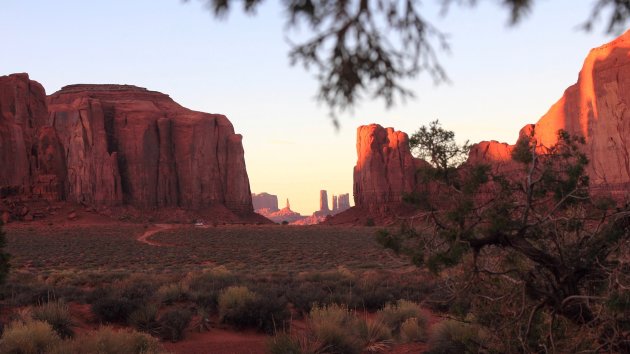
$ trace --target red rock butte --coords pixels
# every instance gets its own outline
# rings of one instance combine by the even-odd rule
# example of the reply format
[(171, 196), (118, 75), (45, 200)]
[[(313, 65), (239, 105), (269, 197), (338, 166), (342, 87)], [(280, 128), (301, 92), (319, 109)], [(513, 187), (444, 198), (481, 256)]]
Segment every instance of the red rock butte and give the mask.
[(0, 77), (0, 164), (14, 168), (0, 169), (0, 190), (4, 190), (3, 194), (20, 193), (51, 200), (62, 200), (100, 207), (128, 205), (141, 209), (171, 207), (195, 210), (215, 206), (223, 206), (236, 213), (248, 214), (253, 212), (252, 201), (242, 145), (242, 136), (235, 133), (231, 122), (223, 115), (198, 112), (182, 107), (165, 94), (130, 85), (103, 85), (83, 84), (66, 86), (46, 98), (42, 85), (29, 79), (27, 73)]
[[(586, 141), (584, 150), (590, 162), (587, 168), (593, 192), (609, 194), (619, 200), (627, 200), (630, 187), (630, 30), (614, 40), (590, 51), (578, 76), (577, 83), (566, 89), (563, 95), (536, 124), (527, 125), (519, 132), (519, 137), (532, 135), (538, 143), (548, 147), (557, 143), (557, 133), (560, 128), (572, 134), (584, 137)], [(469, 161), (504, 162), (509, 158), (512, 145), (495, 142), (481, 142), (472, 148)]]
[[(587, 142), (583, 149), (590, 161), (587, 169), (593, 194), (611, 196), (620, 202), (627, 202), (630, 198), (630, 30), (610, 43), (590, 51), (579, 74), (577, 83), (567, 88), (563, 95), (536, 124), (528, 124), (520, 130), (519, 137), (533, 137), (538, 143), (548, 147), (556, 144), (558, 130), (563, 129), (574, 135), (583, 136)], [(375, 124), (357, 128), (357, 163), (354, 169), (354, 191), (355, 207), (330, 221), (334, 223), (355, 223), (369, 216), (381, 217), (405, 211), (402, 201), (405, 194), (415, 191), (432, 187), (419, 184), (415, 174), (416, 170), (428, 162), (413, 158), (409, 149), (407, 134)], [(484, 141), (472, 146), (466, 163), (488, 163), (507, 172), (523, 168), (511, 160), (512, 145), (495, 141)]]

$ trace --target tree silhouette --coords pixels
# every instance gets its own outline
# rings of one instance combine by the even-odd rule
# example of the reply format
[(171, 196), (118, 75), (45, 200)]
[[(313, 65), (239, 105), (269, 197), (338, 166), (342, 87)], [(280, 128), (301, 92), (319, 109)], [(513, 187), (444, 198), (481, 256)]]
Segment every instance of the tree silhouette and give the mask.
[[(448, 40), (442, 32), (423, 17), (418, 0), (283, 0), (287, 16), (287, 29), (291, 30), (305, 24), (311, 29), (312, 35), (301, 43), (292, 43), (289, 55), (292, 64), (301, 64), (307, 69), (315, 68), (319, 85), (318, 99), (330, 108), (334, 124), (338, 125), (335, 114), (350, 109), (365, 96), (383, 99), (388, 108), (398, 101), (415, 96), (412, 91), (404, 87), (402, 81), (416, 76), (422, 72), (427, 72), (436, 84), (447, 80), (447, 75), (438, 58), (438, 52), (448, 49)], [(609, 34), (623, 30), (630, 15), (630, 0), (598, 0), (593, 7), (591, 15), (582, 26), (589, 31), (603, 13), (610, 14), (606, 29)], [(516, 25), (533, 7), (535, 0), (502, 0), (501, 4), (509, 13), (509, 22)], [(217, 17), (225, 17), (237, 1), (231, 0), (202, 0)], [(245, 13), (253, 14), (264, 0), (239, 0)], [(480, 0), (435, 0), (441, 2), (445, 12), (452, 4), (474, 6)]]
[[(559, 130), (557, 144), (550, 147), (539, 145), (533, 135), (520, 137), (512, 153), (512, 161), (501, 171), (498, 166), (464, 163), (449, 179), (439, 178), (443, 173), (424, 174), (438, 177), (431, 182), (442, 188), (436, 193), (429, 188), (422, 200), (423, 207), (414, 218), (416, 227), (407, 226), (398, 234), (379, 235), (379, 241), (385, 246), (395, 245), (395, 251), (410, 255), (416, 264), (441, 274), (451, 284), (440, 291), (439, 300), (449, 306), (451, 314), (481, 327), (488, 335), (486, 345), (500, 352), (558, 352), (629, 352), (630, 345), (630, 210), (616, 206), (612, 200), (590, 197), (586, 168), (588, 160), (582, 151), (583, 139)], [(423, 169), (443, 169), (441, 164)]]

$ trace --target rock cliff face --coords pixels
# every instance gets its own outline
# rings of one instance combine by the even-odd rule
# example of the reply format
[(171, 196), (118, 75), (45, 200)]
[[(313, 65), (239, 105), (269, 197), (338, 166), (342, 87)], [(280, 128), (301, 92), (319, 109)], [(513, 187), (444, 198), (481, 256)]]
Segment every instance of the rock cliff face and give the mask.
[(37, 194), (49, 200), (57, 200), (64, 197), (65, 168), (62, 150), (55, 131), (52, 127), (48, 125), (46, 99), (44, 88), (38, 83), (29, 79), (28, 74), (15, 74), (0, 77), (0, 167), (0, 197), (12, 194)]
[(100, 205), (112, 205), (127, 204), (142, 208), (177, 207), (196, 209), (221, 204), (234, 211), (252, 211), (252, 205), (248, 178), (245, 167), (242, 137), (234, 132), (232, 125), (225, 116), (192, 111), (181, 106), (164, 94), (129, 85), (70, 85), (48, 97), (50, 121), (57, 131), (65, 151), (68, 171), (68, 200)]
[(409, 147), (407, 134), (390, 128), (384, 128), (376, 123), (365, 126), (360, 126), (357, 130), (357, 163), (354, 169), (354, 196), (355, 206), (379, 213), (385, 212), (392, 205), (400, 204), (405, 193), (413, 192), (416, 187), (415, 173), (417, 169), (423, 162), (412, 157)]
[(253, 210), (241, 136), (235, 133), (232, 125), (225, 116), (192, 111), (179, 105), (166, 95), (130, 85), (70, 85), (46, 98), (43, 87), (24, 74), (0, 77), (0, 166), (10, 166), (0, 168), (0, 197), (19, 195), (49, 200), (65, 200), (95, 207), (129, 205), (146, 211), (165, 207), (199, 210), (209, 207), (223, 207), (240, 214), (250, 214)]
[[(618, 38), (609, 43), (590, 51), (579, 74), (577, 83), (569, 87), (562, 96), (536, 124), (526, 126), (521, 130), (520, 135), (527, 135), (534, 131), (534, 137), (539, 143), (549, 147), (557, 142), (557, 130), (563, 129), (575, 135), (583, 136), (586, 140), (585, 151), (589, 159), (588, 172), (594, 190), (604, 190), (619, 194), (625, 194), (630, 188), (630, 30)], [(494, 142), (482, 142), (471, 150), (471, 160), (479, 159), (492, 162), (504, 160), (509, 154), (511, 146)], [(483, 151), (493, 151), (483, 156)]]

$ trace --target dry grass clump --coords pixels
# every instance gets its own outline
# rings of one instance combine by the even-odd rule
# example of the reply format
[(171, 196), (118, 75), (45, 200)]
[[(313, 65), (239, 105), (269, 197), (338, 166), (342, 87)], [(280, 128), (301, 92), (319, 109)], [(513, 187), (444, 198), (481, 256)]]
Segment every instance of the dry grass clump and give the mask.
[(332, 304), (327, 306), (313, 306), (308, 320), (309, 328), (316, 339), (322, 343), (327, 348), (327, 352), (334, 353), (345, 353), (350, 354), (357, 353), (361, 353), (362, 349), (361, 343), (355, 332), (355, 327), (358, 319), (343, 305)]
[(58, 354), (69, 353), (98, 354), (118, 354), (122, 353), (135, 354), (164, 354), (166, 353), (161, 347), (157, 339), (146, 334), (134, 331), (129, 329), (125, 330), (116, 330), (110, 327), (102, 327), (95, 332), (87, 333), (71, 341), (63, 341), (52, 353)]
[(445, 320), (435, 325), (430, 335), (429, 342), (430, 353), (436, 354), (465, 353), (477, 353), (482, 348), (481, 346), (484, 341), (483, 335), (478, 327), (453, 320)]
[(395, 334), (400, 333), (401, 327), (404, 322), (411, 318), (415, 318), (418, 325), (426, 328), (427, 321), (420, 307), (417, 303), (406, 300), (398, 300), (397, 302), (388, 304), (381, 310), (379, 312), (379, 317)]
[(35, 320), (42, 321), (50, 324), (57, 334), (63, 339), (73, 337), (74, 335), (74, 323), (67, 304), (62, 301), (52, 301), (36, 307), (32, 309), (32, 318)]
[(48, 353), (52, 351), (57, 347), (61, 340), (50, 324), (42, 321), (26, 321), (28, 322), (14, 321), (5, 329), (0, 342), (0, 354), (33, 354)]

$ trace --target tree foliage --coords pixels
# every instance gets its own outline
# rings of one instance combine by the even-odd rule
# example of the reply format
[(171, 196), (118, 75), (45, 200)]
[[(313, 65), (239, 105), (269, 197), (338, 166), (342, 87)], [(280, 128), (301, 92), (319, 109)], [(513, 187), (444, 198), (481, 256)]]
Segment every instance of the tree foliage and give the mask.
[(454, 131), (449, 131), (443, 128), (438, 120), (430, 122), (429, 126), (422, 126), (409, 138), (409, 144), (413, 155), (428, 162), (437, 169), (445, 171), (460, 166), (466, 159), (470, 146), (467, 140), (463, 145), (456, 144)]
[(424, 218), (423, 226), (404, 230), (404, 252), (411, 254), (415, 263), (437, 272), (450, 268), (453, 282), (440, 297), (447, 298), (455, 313), (492, 331), (498, 351), (545, 351), (576, 352), (582, 350), (625, 352), (630, 350), (630, 222), (630, 211), (624, 208), (616, 208), (610, 200), (593, 198), (589, 194), (589, 180), (585, 170), (589, 159), (580, 151), (584, 140), (560, 130), (557, 144), (551, 147), (539, 146), (533, 137), (522, 137), (513, 151), (513, 161), (500, 172), (497, 167), (466, 164), (459, 168), (455, 177), (448, 181), (448, 191), (426, 198), (432, 205), (420, 215)]
[(9, 271), (9, 258), (10, 258), (8, 254), (3, 251), (6, 245), (6, 236), (3, 230), (2, 226), (2, 222), (0, 220), (0, 285), (3, 284)]
[[(412, 97), (414, 93), (403, 85), (405, 80), (426, 71), (437, 84), (446, 81), (447, 76), (438, 58), (438, 53), (449, 48), (448, 40), (444, 33), (424, 17), (419, 0), (283, 0), (287, 29), (294, 30), (305, 24), (313, 33), (300, 43), (292, 43), (289, 55), (292, 63), (315, 69), (319, 83), (318, 99), (330, 107), (334, 119), (335, 112), (350, 109), (366, 97), (383, 99), (388, 107), (397, 101)], [(597, 0), (583, 28), (591, 29), (603, 13), (610, 15), (606, 31), (613, 33), (624, 29), (630, 14), (630, 0)], [(501, 3), (509, 13), (509, 22), (516, 25), (533, 7), (536, 0), (502, 0)], [(226, 17), (236, 0), (202, 0), (217, 17)], [(244, 12), (253, 14), (264, 0), (245, 0), (240, 2)], [(452, 5), (474, 5), (480, 0), (435, 0), (441, 3), (446, 11)]]

